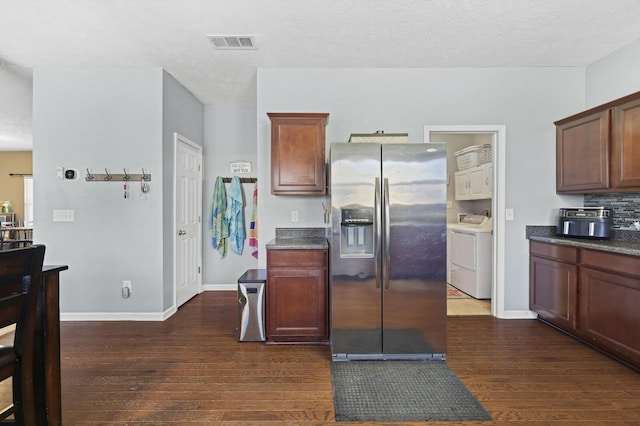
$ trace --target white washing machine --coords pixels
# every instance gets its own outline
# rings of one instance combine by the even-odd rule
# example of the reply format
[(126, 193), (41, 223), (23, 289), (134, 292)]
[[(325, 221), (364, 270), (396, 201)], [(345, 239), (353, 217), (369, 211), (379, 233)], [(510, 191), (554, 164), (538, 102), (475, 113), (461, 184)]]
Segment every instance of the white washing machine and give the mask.
[(490, 299), (492, 287), (492, 220), (483, 215), (466, 215), (461, 218), (459, 223), (452, 223), (447, 225), (447, 243), (448, 253), (447, 281), (453, 286), (477, 299)]

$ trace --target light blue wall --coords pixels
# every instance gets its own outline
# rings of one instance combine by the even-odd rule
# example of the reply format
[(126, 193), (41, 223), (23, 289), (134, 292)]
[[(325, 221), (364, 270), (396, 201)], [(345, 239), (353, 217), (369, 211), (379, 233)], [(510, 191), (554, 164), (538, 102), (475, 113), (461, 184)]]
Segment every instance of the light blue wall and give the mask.
[[(291, 210), (299, 210), (300, 221), (296, 226), (322, 226), (322, 202), (328, 203), (326, 197), (295, 197), (270, 195), (270, 125), (266, 112), (328, 112), (327, 142), (346, 142), (351, 133), (371, 132), (382, 129), (389, 133), (408, 132), (410, 142), (423, 142), (423, 125), (505, 124), (506, 128), (506, 206), (515, 210), (515, 220), (506, 225), (505, 270), (506, 285), (505, 310), (528, 310), (528, 243), (525, 237), (525, 225), (550, 223), (554, 208), (566, 202), (555, 194), (555, 134), (554, 121), (582, 108), (584, 104), (584, 68), (499, 69), (453, 69), (258, 69), (257, 144), (260, 183), (260, 241), (267, 242), (274, 237), (275, 227), (293, 226), (289, 219)], [(264, 266), (265, 260), (262, 255), (259, 264)]]
[[(63, 312), (156, 312), (162, 310), (162, 149), (162, 73), (161, 69), (120, 71), (102, 70), (85, 71), (36, 69), (34, 73), (34, 143), (33, 156), (35, 231), (34, 240), (47, 246), (45, 262), (51, 264), (68, 264), (70, 269), (64, 272), (61, 289), (60, 305)], [(104, 174), (106, 167), (113, 173), (121, 173), (124, 167), (133, 174), (143, 168), (152, 175), (152, 189), (147, 200), (140, 200), (132, 189), (131, 199), (124, 200), (122, 182), (85, 182), (85, 169)], [(75, 181), (56, 180), (56, 166), (79, 169), (81, 177)], [(53, 209), (74, 209), (76, 222), (66, 223), (52, 221)], [(133, 294), (129, 299), (121, 298), (122, 280), (132, 280)]]
[[(173, 132), (179, 131), (200, 144), (203, 139), (203, 106), (162, 69), (128, 70), (49, 70), (39, 69), (34, 72), (33, 121), (34, 147), (33, 151), (35, 230), (34, 240), (47, 246), (45, 263), (69, 265), (69, 270), (63, 273), (60, 299), (61, 311), (66, 314), (94, 313), (107, 316), (119, 313), (160, 314), (173, 303), (172, 272), (166, 265), (173, 263), (172, 247), (168, 245), (172, 216), (165, 213), (172, 200)], [(129, 173), (141, 173), (143, 168), (152, 176), (150, 191), (145, 199), (140, 198), (139, 185), (131, 185), (129, 199), (123, 199), (123, 182), (85, 182), (86, 168), (93, 173), (105, 173), (105, 167), (112, 173), (122, 173), (125, 167)], [(79, 169), (80, 177), (77, 181), (56, 180), (57, 166)], [(74, 209), (75, 221), (70, 223), (52, 222), (53, 209)], [(121, 298), (122, 280), (131, 280), (133, 292), (129, 299)]]
[(630, 94), (635, 92), (640, 91), (640, 40), (637, 40), (593, 63), (586, 67), (586, 108), (590, 108)]
[(163, 197), (162, 218), (163, 256), (166, 261), (163, 264), (163, 311), (174, 305), (174, 249), (172, 228), (175, 220), (173, 212), (174, 189), (173, 182), (175, 155), (175, 148), (174, 133), (178, 133), (198, 145), (203, 145), (204, 137), (204, 105), (169, 74), (163, 70), (162, 127), (163, 131), (162, 140), (162, 188)]
[(208, 221), (210, 214), (214, 181), (217, 176), (225, 177), (230, 176), (229, 162), (244, 160), (252, 163), (252, 173), (238, 176), (245, 177), (256, 177), (258, 167), (256, 149), (256, 111), (255, 106), (206, 106), (205, 111), (205, 141), (203, 199), (204, 220), (203, 251), (203, 284), (208, 288), (212, 289), (233, 286), (245, 270), (257, 268), (257, 260), (251, 255), (252, 251), (248, 246), (249, 226), (252, 210), (252, 200), (254, 185), (249, 183), (243, 185), (245, 200), (245, 221), (247, 238), (243, 252), (240, 256), (229, 250), (227, 256), (222, 258), (219, 253), (212, 248)]
[[(245, 269), (265, 266), (264, 246), (274, 235), (275, 227), (322, 226), (322, 203), (328, 203), (328, 197), (270, 196), (270, 126), (266, 112), (330, 112), (326, 142), (345, 142), (350, 134), (380, 130), (409, 133), (411, 142), (422, 142), (423, 125), (500, 124), (507, 125), (506, 206), (515, 210), (515, 221), (507, 223), (506, 309), (525, 310), (528, 303), (527, 250), (523, 227), (532, 224), (553, 224), (553, 208), (574, 203), (575, 197), (555, 196), (555, 139), (553, 121), (640, 89), (640, 40), (585, 68), (492, 69), (259, 69), (257, 79), (258, 94), (256, 106), (203, 105), (163, 70), (35, 70), (34, 75), (34, 158), (36, 241), (47, 244), (47, 263), (68, 264), (61, 296), (62, 312), (161, 312), (172, 304), (171, 209), (170, 170), (173, 166), (173, 131), (177, 131), (204, 147), (203, 220), (203, 284), (233, 284)], [(210, 247), (206, 222), (214, 177), (228, 174), (228, 161), (251, 160), (260, 185), (259, 222), (260, 260), (254, 260), (246, 248), (243, 256), (229, 255), (223, 260)], [(83, 179), (86, 167), (99, 174), (106, 166), (115, 172), (124, 167), (132, 171), (143, 168), (153, 174), (152, 191), (146, 201), (133, 198), (125, 202), (118, 184), (85, 183)], [(75, 223), (52, 223), (52, 209), (75, 209)], [(56, 181), (55, 167), (79, 168), (79, 181)], [(131, 299), (121, 299), (119, 290), (124, 279), (132, 279), (134, 292)], [(299, 210), (300, 222), (290, 223), (290, 210)], [(245, 194), (250, 197), (251, 185), (245, 185)]]

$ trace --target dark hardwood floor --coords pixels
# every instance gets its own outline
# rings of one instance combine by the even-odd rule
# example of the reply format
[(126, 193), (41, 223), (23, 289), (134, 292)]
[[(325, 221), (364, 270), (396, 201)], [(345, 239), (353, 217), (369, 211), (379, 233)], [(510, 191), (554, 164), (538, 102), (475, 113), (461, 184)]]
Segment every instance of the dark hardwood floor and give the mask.
[[(206, 292), (189, 301), (171, 318), (164, 322), (63, 322), (61, 343), (63, 424), (68, 425), (258, 425), (283, 424), (318, 425), (335, 423), (329, 367), (330, 347), (311, 345), (268, 345), (261, 343), (240, 343), (236, 341), (236, 292)], [(478, 424), (497, 425), (607, 425), (640, 424), (640, 374), (559, 332), (535, 320), (499, 320), (489, 316), (449, 316), (447, 362), (495, 419), (491, 422), (428, 422), (429, 425)]]

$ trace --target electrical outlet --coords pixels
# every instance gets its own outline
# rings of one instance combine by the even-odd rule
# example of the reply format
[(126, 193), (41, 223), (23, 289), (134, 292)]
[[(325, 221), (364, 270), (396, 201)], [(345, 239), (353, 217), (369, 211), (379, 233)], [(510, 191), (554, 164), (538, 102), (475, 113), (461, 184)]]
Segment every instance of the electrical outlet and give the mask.
[(298, 222), (299, 220), (299, 212), (295, 210), (293, 211), (291, 211), (291, 222)]
[(122, 297), (124, 298), (128, 298), (131, 294), (131, 281), (129, 280), (124, 280), (122, 284)]

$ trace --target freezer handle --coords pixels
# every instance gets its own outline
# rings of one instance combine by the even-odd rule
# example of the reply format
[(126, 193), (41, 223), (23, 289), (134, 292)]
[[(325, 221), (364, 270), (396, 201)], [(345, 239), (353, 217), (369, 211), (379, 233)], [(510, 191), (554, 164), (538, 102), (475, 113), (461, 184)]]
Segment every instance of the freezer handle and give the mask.
[(376, 224), (375, 235), (375, 247), (376, 269), (376, 288), (380, 288), (381, 286), (382, 259), (381, 254), (382, 234), (381, 219), (381, 197), (380, 178), (376, 176), (375, 181), (375, 192), (374, 196), (375, 200), (375, 220)]
[(386, 177), (383, 182), (384, 182), (384, 191), (383, 195), (384, 209), (384, 236), (383, 240), (384, 248), (384, 259), (383, 264), (384, 272), (383, 276), (384, 282), (384, 288), (389, 290), (389, 282), (390, 260), (390, 223), (389, 216), (390, 212), (389, 197), (389, 187), (388, 180)]

